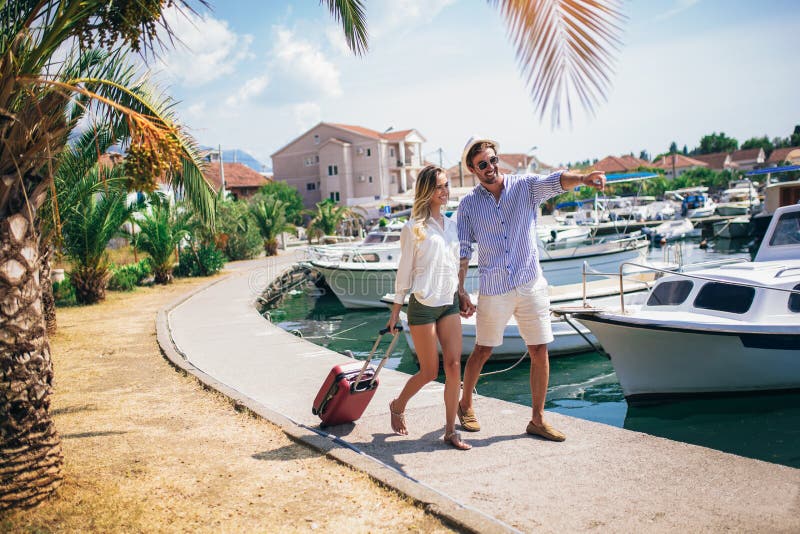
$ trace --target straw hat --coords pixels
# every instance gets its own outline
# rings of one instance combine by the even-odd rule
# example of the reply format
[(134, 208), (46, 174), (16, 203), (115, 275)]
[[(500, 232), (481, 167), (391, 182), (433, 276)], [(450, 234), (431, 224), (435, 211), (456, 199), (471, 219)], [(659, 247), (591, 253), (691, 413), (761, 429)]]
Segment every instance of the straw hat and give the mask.
[(465, 171), (469, 171), (469, 166), (466, 159), (469, 152), (472, 147), (477, 144), (485, 142), (493, 144), (495, 148), (495, 152), (498, 153), (499, 151), (499, 143), (491, 139), (477, 135), (473, 135), (467, 142), (463, 150), (462, 155), (461, 162)]

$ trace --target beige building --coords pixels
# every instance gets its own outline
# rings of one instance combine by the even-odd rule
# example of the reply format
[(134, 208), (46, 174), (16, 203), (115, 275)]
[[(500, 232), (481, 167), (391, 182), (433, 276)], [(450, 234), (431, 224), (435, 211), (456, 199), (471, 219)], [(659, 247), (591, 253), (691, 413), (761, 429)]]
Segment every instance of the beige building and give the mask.
[(427, 140), (414, 129), (380, 132), (359, 126), (321, 122), (271, 155), (274, 176), (274, 180), (285, 181), (299, 191), (306, 207), (312, 207), (323, 199), (331, 199), (341, 205), (348, 206), (378, 204), (392, 196), (413, 188), (418, 173), (423, 167), (422, 144)]

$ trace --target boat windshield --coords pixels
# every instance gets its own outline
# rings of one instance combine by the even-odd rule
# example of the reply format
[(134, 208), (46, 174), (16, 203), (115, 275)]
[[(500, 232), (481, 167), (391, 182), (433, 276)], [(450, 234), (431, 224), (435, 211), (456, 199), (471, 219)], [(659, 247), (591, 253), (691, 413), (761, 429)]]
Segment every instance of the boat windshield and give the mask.
[(772, 246), (795, 245), (800, 244), (800, 210), (783, 214), (780, 218), (774, 231), (769, 244)]

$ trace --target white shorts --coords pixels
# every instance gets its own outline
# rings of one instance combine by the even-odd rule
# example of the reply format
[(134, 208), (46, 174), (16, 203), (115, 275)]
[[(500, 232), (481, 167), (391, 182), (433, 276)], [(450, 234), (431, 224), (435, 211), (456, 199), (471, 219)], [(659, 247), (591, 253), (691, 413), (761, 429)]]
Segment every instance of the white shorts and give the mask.
[(527, 345), (538, 345), (550, 343), (554, 340), (552, 331), (549, 306), (550, 302), (547, 284), (540, 287), (521, 287), (500, 295), (480, 295), (478, 300), (476, 322), (476, 344), (491, 347), (501, 346), (503, 339), (503, 334), (506, 326), (512, 315), (516, 318), (520, 335)]

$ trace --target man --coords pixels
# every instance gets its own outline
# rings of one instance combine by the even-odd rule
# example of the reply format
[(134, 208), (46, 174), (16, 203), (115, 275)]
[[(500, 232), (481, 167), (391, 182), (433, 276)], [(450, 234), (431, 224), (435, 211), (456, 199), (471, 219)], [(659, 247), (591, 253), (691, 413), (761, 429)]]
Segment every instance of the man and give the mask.
[(604, 173), (598, 171), (587, 174), (559, 171), (548, 176), (532, 175), (502, 175), (498, 169), (497, 143), (489, 139), (474, 137), (467, 142), (462, 155), (462, 162), (481, 182), (460, 202), (457, 220), (460, 244), (459, 299), (462, 316), (469, 317), (477, 310), (464, 288), (473, 243), (477, 243), (480, 276), (476, 344), (464, 368), (462, 396), (458, 406), (458, 417), (465, 431), (480, 431), (480, 425), (473, 409), (472, 394), (484, 365), (491, 355), (493, 347), (502, 345), (504, 327), (513, 313), (531, 356), (530, 384), (532, 396), (532, 414), (526, 433), (561, 442), (566, 436), (544, 421), (544, 407), (549, 377), (549, 364), (547, 344), (553, 341), (550, 319), (548, 289), (539, 263), (536, 233), (537, 213), (542, 202), (579, 185), (586, 185), (602, 190), (606, 181)]

